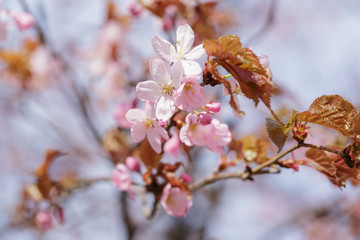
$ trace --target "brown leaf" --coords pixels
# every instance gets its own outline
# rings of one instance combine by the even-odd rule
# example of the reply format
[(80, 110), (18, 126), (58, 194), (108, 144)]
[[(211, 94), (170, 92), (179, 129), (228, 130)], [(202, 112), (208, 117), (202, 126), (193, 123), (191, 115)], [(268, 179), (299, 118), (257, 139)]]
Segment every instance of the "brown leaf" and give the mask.
[(247, 98), (252, 99), (255, 103), (257, 105), (260, 99), (270, 109), (270, 105), (271, 93), (273, 85), (271, 72), (266, 66), (261, 64), (259, 58), (248, 48), (243, 48), (241, 43), (239, 37), (232, 35), (226, 35), (228, 36), (223, 36), (216, 40), (214, 39), (204, 40), (203, 45), (209, 57), (213, 57), (212, 59), (208, 58), (208, 64), (212, 62), (212, 66), (209, 70), (216, 79), (223, 83), (224, 81), (219, 78), (219, 74), (214, 70), (217, 66), (221, 66), (227, 70), (238, 82), (242, 91)]
[(287, 129), (287, 127), (283, 122), (271, 119), (272, 118), (266, 118), (266, 127), (268, 135), (272, 141), (277, 147), (279, 152), (281, 151), (286, 141), (288, 132)]
[(116, 128), (112, 129), (111, 129), (105, 133), (102, 139), (102, 145), (105, 150), (111, 155), (112, 159), (115, 163), (117, 163), (124, 159), (124, 157), (128, 154), (130, 147), (128, 142), (127, 135), (123, 132)]
[(360, 113), (359, 113), (355, 115), (352, 121), (352, 130), (354, 134), (359, 135), (360, 135)]
[(355, 135), (353, 130), (353, 120), (357, 112), (356, 108), (349, 102), (344, 99), (338, 95), (323, 95), (315, 100), (310, 106), (308, 111), (303, 112), (297, 114), (296, 119), (300, 121), (308, 122), (332, 128), (342, 133), (343, 135), (351, 137)]
[(318, 165), (317, 170), (328, 173), (327, 174), (327, 175), (332, 176), (336, 176), (336, 169), (334, 159), (328, 156), (324, 151), (316, 149), (310, 149), (306, 151), (306, 157), (312, 160)]
[(157, 167), (161, 159), (162, 155), (155, 152), (152, 148), (147, 139), (144, 139), (140, 144), (140, 146), (135, 150), (134, 155), (135, 156), (139, 157), (144, 164), (148, 169), (154, 168), (158, 168)]

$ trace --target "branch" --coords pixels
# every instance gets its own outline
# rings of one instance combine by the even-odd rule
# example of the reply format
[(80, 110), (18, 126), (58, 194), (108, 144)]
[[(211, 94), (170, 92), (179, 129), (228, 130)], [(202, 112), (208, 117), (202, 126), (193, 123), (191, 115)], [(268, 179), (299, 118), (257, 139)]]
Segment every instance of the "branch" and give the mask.
[(268, 173), (279, 173), (279, 170), (275, 171), (272, 169), (268, 169), (270, 170), (263, 171), (263, 168), (267, 167), (275, 163), (280, 159), (289, 153), (299, 148), (300, 147), (299, 143), (280, 154), (259, 165), (253, 169), (249, 171), (243, 171), (228, 173), (220, 173), (214, 172), (207, 176), (203, 179), (188, 186), (191, 191), (195, 191), (201, 188), (218, 181), (227, 179), (236, 178), (244, 180), (250, 179), (251, 175), (256, 175)]
[(343, 152), (329, 147), (318, 145), (311, 144), (305, 143), (300, 143), (300, 146), (303, 147), (312, 148), (321, 150), (333, 153), (337, 155), (342, 158), (343, 158), (344, 154), (342, 153)]

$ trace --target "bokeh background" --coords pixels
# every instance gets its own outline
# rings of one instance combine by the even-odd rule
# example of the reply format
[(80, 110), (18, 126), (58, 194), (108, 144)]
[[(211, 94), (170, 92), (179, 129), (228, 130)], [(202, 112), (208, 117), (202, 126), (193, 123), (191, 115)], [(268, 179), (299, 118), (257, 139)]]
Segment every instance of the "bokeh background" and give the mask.
[[(89, 72), (89, 52), (94, 51), (106, 16), (105, 0), (60, 0), (55, 1), (23, 0), (35, 16), (51, 47), (66, 61), (70, 71), (56, 78), (56, 87), (48, 87), (39, 91), (23, 91), (17, 85), (0, 78), (0, 239), (88, 239), (128, 239), (128, 224), (123, 217), (126, 210), (137, 227), (133, 239), (215, 239), (236, 240), (289, 239), (293, 240), (318, 239), (360, 239), (360, 231), (354, 224), (360, 217), (359, 188), (350, 184), (344, 189), (337, 188), (324, 176), (310, 168), (300, 167), (299, 173), (287, 168), (275, 175), (256, 176), (255, 181), (228, 180), (202, 190), (194, 195), (194, 204), (185, 219), (177, 219), (167, 215), (161, 208), (152, 220), (148, 220), (142, 215), (140, 199), (119, 202), (119, 193), (110, 183), (100, 183), (74, 193), (64, 203), (65, 225), (55, 225), (50, 231), (42, 232), (27, 225), (15, 224), (18, 217), (16, 211), (21, 199), (21, 192), (25, 185), (35, 181), (32, 173), (43, 161), (44, 152), (50, 148), (56, 148), (69, 154), (58, 159), (51, 168), (51, 174), (55, 179), (68, 174), (86, 178), (108, 176), (113, 168), (87, 123), (80, 113), (82, 107), (76, 101), (70, 82), (74, 81), (89, 92), (85, 100), (90, 107), (90, 118), (100, 136), (116, 125), (112, 112), (116, 101), (107, 100), (108, 92), (102, 92), (101, 80)], [(245, 46), (252, 46), (255, 53), (268, 55), (274, 82), (283, 89), (285, 95), (274, 99), (273, 105), (276, 110), (286, 107), (301, 111), (306, 110), (315, 98), (324, 94), (339, 94), (359, 107), (360, 73), (360, 2), (356, 0), (321, 0), (289, 1), (279, 0), (227, 1), (223, 0), (218, 7), (232, 14), (234, 24), (224, 32), (239, 35)], [(151, 38), (156, 34), (166, 36), (161, 27), (161, 20), (144, 11), (141, 16), (133, 20), (130, 28), (123, 34), (124, 48), (130, 49), (123, 58), (134, 83), (143, 80), (144, 59), (155, 56), (151, 46)], [(241, 121), (234, 121), (230, 109), (224, 108), (223, 113), (239, 137), (252, 133), (265, 138), (264, 129), (265, 118), (271, 114), (260, 104), (256, 110), (252, 101), (241, 99), (240, 103), (247, 114)], [(0, 43), (1, 49), (20, 49), (23, 38), (36, 36), (36, 29), (21, 32), (14, 27), (9, 29), (7, 39)], [(196, 179), (205, 175), (217, 166), (218, 158), (206, 150), (194, 165), (194, 175)], [(330, 144), (339, 138), (336, 133), (315, 127), (310, 140), (315, 143)], [(25, 10), (21, 0), (5, 0), (2, 7), (14, 10)], [(117, 1), (118, 12), (127, 14), (130, 1)]]

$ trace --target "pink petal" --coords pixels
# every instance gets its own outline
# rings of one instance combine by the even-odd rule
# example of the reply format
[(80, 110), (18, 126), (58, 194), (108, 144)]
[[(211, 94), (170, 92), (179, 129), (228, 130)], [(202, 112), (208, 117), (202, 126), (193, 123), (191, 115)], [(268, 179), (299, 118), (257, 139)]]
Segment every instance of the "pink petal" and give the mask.
[(179, 86), (182, 80), (183, 75), (184, 71), (181, 63), (180, 62), (176, 62), (174, 65), (172, 73), (172, 79), (171, 86), (175, 87), (176, 89)]
[(156, 35), (156, 36), (153, 37), (152, 41), (152, 45), (154, 50), (158, 56), (170, 62), (174, 62), (176, 60), (175, 55), (176, 57), (176, 51), (174, 46), (169, 42), (168, 41), (161, 38)]
[(131, 183), (131, 176), (128, 168), (123, 164), (118, 164), (112, 174), (112, 181), (117, 188), (121, 191), (127, 191), (130, 189)]
[(154, 81), (157, 83), (161, 85), (166, 85), (170, 83), (171, 78), (170, 74), (171, 72), (169, 64), (162, 60), (158, 58), (154, 58), (150, 60), (149, 65), (150, 74)]
[(161, 153), (161, 137), (159, 133), (160, 132), (157, 132), (155, 128), (149, 128), (147, 132), (147, 138), (151, 146), (155, 152), (160, 153)]
[(192, 60), (181, 60), (181, 63), (183, 67), (184, 71), (184, 75), (197, 75), (201, 73), (202, 71), (202, 69), (198, 63)]
[(180, 140), (186, 145), (189, 146), (193, 146), (193, 144), (190, 140), (189, 133), (188, 135), (189, 129), (189, 125), (185, 125), (180, 129), (179, 136)]
[(175, 103), (174, 102), (172, 98), (168, 96), (161, 96), (156, 104), (155, 108), (157, 120), (158, 119), (165, 121), (169, 120), (172, 116), (176, 109)]
[(135, 157), (129, 156), (125, 159), (125, 163), (128, 168), (133, 171), (140, 172), (140, 163)]
[(35, 22), (33, 17), (31, 14), (23, 12), (13, 12), (12, 14), (15, 22), (20, 30), (25, 30), (30, 28), (34, 25), (34, 21)]
[(177, 52), (180, 52), (180, 48), (181, 49), (181, 53), (187, 53), (191, 48), (193, 44), (194, 40), (194, 33), (190, 26), (187, 24), (186, 24), (178, 27), (176, 35), (177, 35), (177, 39), (178, 43), (180, 43), (181, 47), (180, 45), (179, 47), (177, 43)]
[(179, 137), (176, 133), (164, 144), (164, 152), (173, 155), (174, 157), (178, 157), (180, 150), (181, 145)]
[(144, 122), (138, 122), (134, 124), (131, 129), (131, 135), (134, 142), (140, 142), (145, 138), (146, 134), (146, 127)]
[(146, 80), (148, 81), (144, 81), (137, 84), (136, 88), (136, 92), (137, 96), (140, 100), (147, 101), (156, 101), (160, 96), (161, 91), (161, 87), (156, 82), (151, 80)]
[(132, 123), (141, 122), (145, 121), (146, 119), (145, 111), (141, 109), (130, 109), (126, 114), (125, 116), (128, 121)]
[(156, 122), (154, 122), (153, 125), (155, 129), (160, 135), (163, 139), (167, 140), (169, 139), (168, 132)]
[(50, 212), (46, 211), (40, 211), (36, 213), (35, 220), (35, 224), (37, 228), (44, 231), (48, 230), (52, 228), (52, 218)]
[(196, 60), (200, 58), (206, 53), (204, 48), (202, 44), (201, 44), (197, 46), (191, 50), (191, 51), (184, 55), (185, 58), (191, 60)]
[(168, 183), (163, 190), (163, 192), (160, 200), (163, 207), (168, 214), (178, 217), (185, 217), (189, 209), (192, 205), (192, 199), (191, 195), (187, 192), (183, 190), (178, 187), (172, 187), (170, 183)]

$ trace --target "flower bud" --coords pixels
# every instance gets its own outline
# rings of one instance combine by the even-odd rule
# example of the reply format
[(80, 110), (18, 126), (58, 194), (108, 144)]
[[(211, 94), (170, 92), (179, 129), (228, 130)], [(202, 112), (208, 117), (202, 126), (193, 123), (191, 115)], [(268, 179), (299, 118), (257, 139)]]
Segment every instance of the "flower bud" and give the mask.
[(51, 229), (52, 225), (52, 219), (51, 214), (47, 211), (40, 211), (36, 213), (35, 219), (35, 223), (36, 227), (40, 229), (41, 230), (45, 231)]
[(128, 156), (125, 161), (126, 166), (131, 170), (133, 171), (140, 172), (140, 164), (138, 160), (134, 157), (130, 156)]
[(216, 113), (220, 112), (221, 108), (221, 106), (219, 102), (214, 102), (216, 103), (209, 102), (211, 103), (206, 104), (204, 108), (205, 110), (205, 111), (216, 114)]

